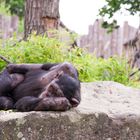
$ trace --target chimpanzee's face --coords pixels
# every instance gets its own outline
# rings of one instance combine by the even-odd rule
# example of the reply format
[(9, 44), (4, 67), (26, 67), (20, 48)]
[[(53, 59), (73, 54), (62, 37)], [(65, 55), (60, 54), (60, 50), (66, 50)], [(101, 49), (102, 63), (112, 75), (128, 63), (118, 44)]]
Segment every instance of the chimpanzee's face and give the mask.
[(81, 98), (79, 90), (80, 90), (80, 85), (79, 81), (76, 80), (78, 79), (75, 79), (69, 76), (69, 75), (64, 74), (60, 76), (51, 81), (50, 83), (45, 89), (40, 96), (40, 98), (49, 97), (66, 97), (74, 108), (75, 107), (80, 103)]
[(47, 87), (47, 96), (52, 97), (64, 97), (63, 91), (61, 89), (57, 83), (58, 81), (59, 83), (59, 79), (55, 78), (54, 80), (50, 82), (50, 83)]
[(76, 79), (66, 74), (62, 74), (64, 75), (59, 76), (58, 80), (57, 80), (54, 82), (58, 85), (59, 89), (63, 92), (64, 97), (66, 97), (70, 102), (73, 107), (75, 107), (79, 104), (81, 99), (80, 90), (80, 84), (79, 80)]

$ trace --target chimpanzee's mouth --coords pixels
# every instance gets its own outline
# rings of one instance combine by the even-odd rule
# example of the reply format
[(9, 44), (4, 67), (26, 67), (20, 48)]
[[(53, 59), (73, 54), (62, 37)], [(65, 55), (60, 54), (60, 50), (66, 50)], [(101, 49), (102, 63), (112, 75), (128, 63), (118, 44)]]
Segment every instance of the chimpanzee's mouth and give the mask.
[(73, 107), (77, 107), (78, 106), (80, 102), (75, 98), (72, 98), (70, 102), (72, 106)]

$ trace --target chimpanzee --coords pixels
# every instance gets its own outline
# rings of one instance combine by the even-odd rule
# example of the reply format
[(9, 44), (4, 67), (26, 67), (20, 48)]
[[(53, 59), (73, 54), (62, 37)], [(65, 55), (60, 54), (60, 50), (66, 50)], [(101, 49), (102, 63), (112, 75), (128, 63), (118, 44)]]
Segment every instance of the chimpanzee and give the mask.
[(11, 109), (15, 108), (19, 111), (45, 111), (49, 110), (54, 111), (64, 111), (70, 109), (71, 107), (75, 107), (79, 104), (81, 99), (80, 90), (80, 82), (78, 79), (78, 73), (76, 69), (75, 69), (73, 65), (67, 62), (63, 62), (65, 63), (58, 63), (50, 64), (52, 63), (42, 64), (9, 64), (5, 70), (1, 73), (0, 78), (0, 109)]

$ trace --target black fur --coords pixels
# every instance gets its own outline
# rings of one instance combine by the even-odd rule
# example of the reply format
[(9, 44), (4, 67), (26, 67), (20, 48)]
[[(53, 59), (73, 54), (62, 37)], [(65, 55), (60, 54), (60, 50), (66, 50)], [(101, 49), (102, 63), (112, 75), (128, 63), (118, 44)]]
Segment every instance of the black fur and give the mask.
[(27, 96), (31, 96), (38, 97), (44, 89), (44, 85), (40, 83), (40, 77), (42, 77), (45, 73), (46, 75), (46, 71), (42, 70), (31, 70), (33, 71), (29, 71), (25, 76), (25, 80), (20, 84), (19, 85), (13, 92), (13, 97), (15, 101), (17, 101), (23, 97)]
[(14, 103), (13, 99), (9, 97), (1, 96), (0, 99), (0, 109), (4, 110), (13, 109), (14, 107)]
[(10, 76), (10, 75), (6, 69), (0, 74), (0, 96), (6, 96), (4, 95), (8, 96), (9, 92), (11, 92), (12, 88), (11, 83), (12, 85), (12, 80)]
[[(38, 111), (51, 110), (66, 110), (79, 104), (81, 99), (80, 90), (80, 83), (78, 79), (78, 75), (77, 71), (70, 63), (66, 63), (54, 64), (49, 63), (47, 64), (21, 64), (15, 65), (17, 64), (12, 64), (8, 65), (6, 70), (4, 70), (2, 74), (0, 76), (0, 97), (0, 104), (0, 109), (16, 108), (17, 110), (22, 111), (30, 111), (34, 110)], [(58, 88), (56, 89), (52, 89), (50, 93), (50, 83), (54, 85)], [(22, 80), (21, 73), (24, 77), (24, 80)], [(13, 76), (14, 78), (10, 78)], [(19, 78), (15, 78), (16, 76)]]
[(80, 82), (76, 80), (78, 79), (74, 79), (74, 78), (69, 76), (68, 74), (66, 74), (62, 75), (59, 79), (60, 80), (56, 82), (59, 86), (61, 90), (62, 90), (65, 97), (70, 100), (75, 94), (75, 91), (79, 89), (79, 84)]

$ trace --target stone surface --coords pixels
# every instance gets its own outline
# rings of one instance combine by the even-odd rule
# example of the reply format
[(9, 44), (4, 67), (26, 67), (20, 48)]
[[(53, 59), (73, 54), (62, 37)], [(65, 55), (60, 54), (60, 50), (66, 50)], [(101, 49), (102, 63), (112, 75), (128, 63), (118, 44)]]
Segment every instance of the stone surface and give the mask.
[(25, 112), (25, 113), (9, 111), (0, 111), (0, 140), (140, 140), (140, 90), (124, 86), (120, 84), (113, 82), (96, 82), (94, 83), (82, 83), (82, 99), (81, 103), (78, 107), (65, 112)]

